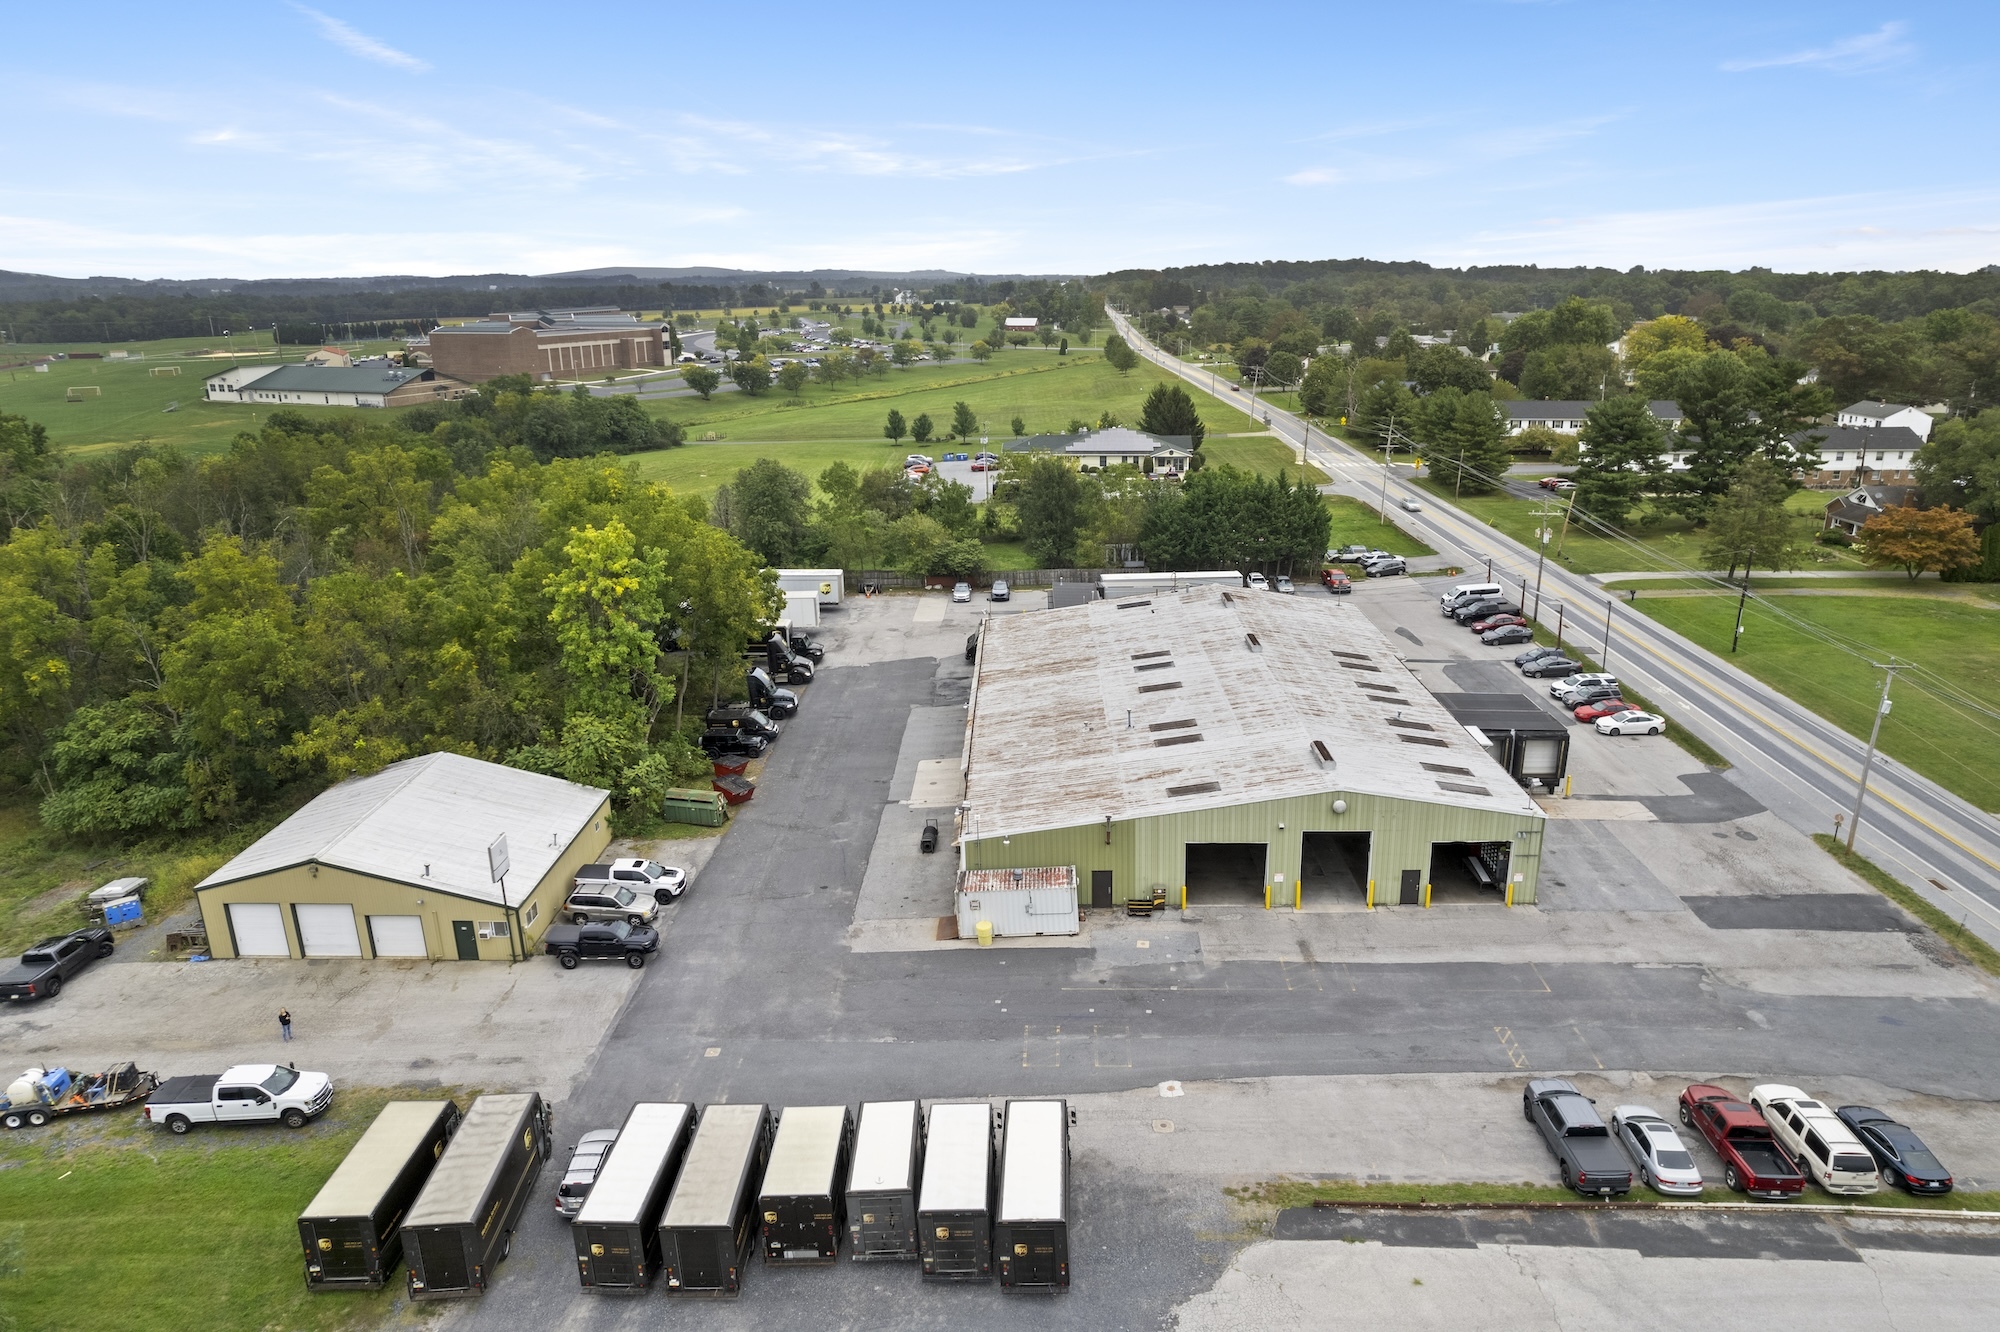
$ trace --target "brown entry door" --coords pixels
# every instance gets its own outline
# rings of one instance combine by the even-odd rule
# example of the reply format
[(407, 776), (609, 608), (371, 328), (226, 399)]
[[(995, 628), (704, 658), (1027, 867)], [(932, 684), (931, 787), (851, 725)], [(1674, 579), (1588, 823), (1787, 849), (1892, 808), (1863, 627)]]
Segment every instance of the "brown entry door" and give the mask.
[(1091, 907), (1109, 908), (1114, 905), (1113, 871), (1108, 870), (1093, 870), (1091, 874)]

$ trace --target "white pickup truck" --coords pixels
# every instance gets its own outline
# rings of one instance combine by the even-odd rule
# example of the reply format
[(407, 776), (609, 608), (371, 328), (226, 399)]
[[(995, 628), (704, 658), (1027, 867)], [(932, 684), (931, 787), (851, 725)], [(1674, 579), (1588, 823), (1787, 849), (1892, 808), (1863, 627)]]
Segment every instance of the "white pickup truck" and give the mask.
[(161, 1085), (145, 1106), (145, 1118), (180, 1136), (197, 1123), (224, 1123), (281, 1122), (291, 1128), (301, 1128), (329, 1106), (334, 1088), (325, 1073), (303, 1072), (284, 1065), (249, 1064), (232, 1067), (223, 1074), (173, 1077)]

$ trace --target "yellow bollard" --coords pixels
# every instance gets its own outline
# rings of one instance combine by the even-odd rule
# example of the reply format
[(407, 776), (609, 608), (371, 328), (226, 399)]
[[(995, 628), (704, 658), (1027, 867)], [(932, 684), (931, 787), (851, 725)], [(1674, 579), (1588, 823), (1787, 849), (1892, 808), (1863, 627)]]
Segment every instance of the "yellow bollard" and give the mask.
[(991, 921), (982, 919), (977, 922), (975, 930), (978, 945), (982, 947), (990, 946), (993, 942), (994, 934), (993, 926)]
[(1271, 910), (1272, 892), (1271, 885), (1266, 884), (1264, 891), (1264, 910)]
[(1431, 895), (1432, 885), (1428, 882), (1424, 885), (1423, 898), (1423, 905), (1425, 909), (1429, 909), (1431, 905)]
[(1182, 885), (1180, 908), (1184, 913), (1187, 908), (1188, 890), (1186, 885)]
[(1374, 910), (1374, 897), (1375, 881), (1371, 878), (1368, 882), (1367, 888), (1366, 903), (1367, 910)]
[(1298, 911), (1302, 909), (1302, 879), (1295, 879), (1294, 902), (1294, 910)]

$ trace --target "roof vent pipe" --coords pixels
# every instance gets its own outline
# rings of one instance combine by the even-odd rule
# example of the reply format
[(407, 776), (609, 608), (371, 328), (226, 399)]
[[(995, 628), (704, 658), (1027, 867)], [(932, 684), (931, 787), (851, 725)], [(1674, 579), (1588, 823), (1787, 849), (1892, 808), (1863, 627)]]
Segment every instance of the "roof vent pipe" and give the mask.
[(1127, 708), (1127, 730), (1132, 729), (1134, 724), (1134, 718), (1133, 709)]

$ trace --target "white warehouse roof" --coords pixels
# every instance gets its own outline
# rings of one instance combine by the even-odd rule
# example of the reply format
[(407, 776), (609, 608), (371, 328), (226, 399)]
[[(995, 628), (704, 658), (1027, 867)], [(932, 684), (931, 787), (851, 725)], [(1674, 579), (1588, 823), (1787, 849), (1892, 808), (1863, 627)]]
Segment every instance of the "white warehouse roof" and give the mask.
[(987, 620), (980, 650), (968, 736), (967, 835), (977, 839), (1329, 792), (1353, 792), (1540, 818), (1540, 809), (1432, 696), (1365, 616), (1344, 599), (1203, 587)]
[[(444, 751), (403, 761), (328, 789), (196, 886), (197, 891), (295, 866), (318, 864), (506, 906), (519, 906), (596, 814), (608, 791)], [(511, 862), (505, 899), (489, 872), (488, 846), (504, 832)]]

